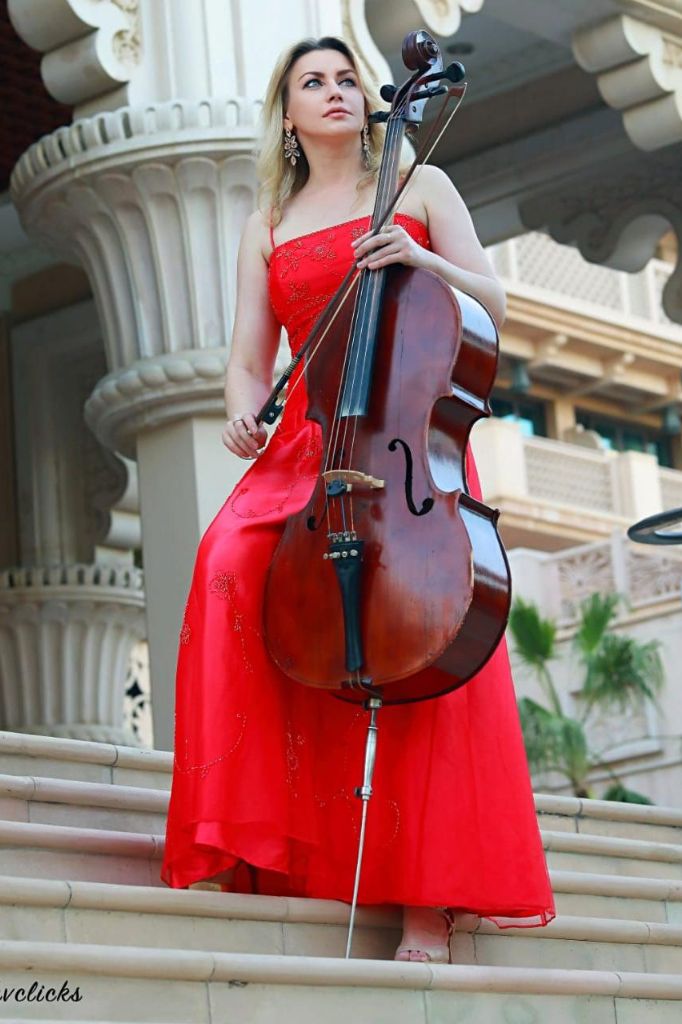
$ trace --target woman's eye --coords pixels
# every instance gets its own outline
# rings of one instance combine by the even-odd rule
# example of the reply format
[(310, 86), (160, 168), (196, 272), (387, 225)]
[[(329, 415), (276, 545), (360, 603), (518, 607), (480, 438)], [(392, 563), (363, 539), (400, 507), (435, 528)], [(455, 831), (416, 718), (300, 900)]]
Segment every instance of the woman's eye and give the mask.
[[(304, 88), (306, 88), (313, 83), (321, 84), (321, 79), (315, 77), (308, 80), (304, 83)], [(355, 88), (356, 84), (357, 84), (353, 78), (350, 77), (340, 80), (339, 84), (351, 83), (349, 84)]]

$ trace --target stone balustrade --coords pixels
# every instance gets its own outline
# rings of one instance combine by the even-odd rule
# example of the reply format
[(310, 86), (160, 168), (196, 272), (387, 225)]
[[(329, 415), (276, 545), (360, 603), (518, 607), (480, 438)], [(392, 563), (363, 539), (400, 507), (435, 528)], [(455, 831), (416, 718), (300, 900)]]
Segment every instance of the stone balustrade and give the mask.
[[(676, 548), (657, 548), (631, 543), (622, 531), (613, 533), (609, 539), (552, 553), (520, 548), (509, 552), (514, 597), (534, 602), (545, 616), (559, 624), (556, 654), (550, 670), (567, 712), (578, 715), (584, 711), (579, 691), (584, 672), (572, 647), (581, 602), (594, 593), (621, 595), (613, 629), (642, 643), (659, 642), (665, 682), (656, 704), (629, 702), (625, 708), (599, 708), (585, 721), (589, 745), (596, 762), (589, 781), (601, 793), (616, 779), (662, 804), (679, 800), (680, 737), (682, 733), (682, 704), (677, 683), (682, 649), (682, 551)], [(534, 675), (516, 654), (513, 639), (510, 644), (517, 694), (545, 702)], [(534, 785), (542, 790), (569, 792), (565, 778), (551, 773), (534, 778)]]
[(661, 468), (653, 455), (636, 451), (619, 452), (591, 449), (578, 444), (537, 437), (524, 437), (518, 423), (492, 418), (477, 425), (472, 434), (472, 446), (482, 481), (485, 501), (502, 509), (502, 526), (508, 530), (505, 539), (508, 547), (525, 546), (553, 549), (608, 538), (614, 529), (622, 531), (635, 520), (682, 504), (682, 471)]
[(674, 549), (647, 548), (629, 541), (624, 534), (615, 532), (608, 541), (589, 544), (553, 553), (519, 549), (508, 552), (516, 591), (523, 599), (535, 601), (547, 615), (556, 619), (561, 625), (570, 626), (575, 622), (579, 603), (594, 592), (622, 594), (629, 615), (655, 608), (659, 613), (661, 604), (679, 606), (681, 601), (682, 573), (682, 553)]
[(497, 271), (503, 279), (509, 292), (555, 305), (568, 304), (571, 310), (623, 324), (646, 323), (646, 330), (682, 341), (682, 328), (667, 317), (662, 304), (663, 290), (673, 270), (672, 265), (661, 259), (652, 259), (638, 273), (628, 273), (586, 261), (576, 249), (558, 243), (542, 232), (531, 232), (492, 246), (487, 250)]

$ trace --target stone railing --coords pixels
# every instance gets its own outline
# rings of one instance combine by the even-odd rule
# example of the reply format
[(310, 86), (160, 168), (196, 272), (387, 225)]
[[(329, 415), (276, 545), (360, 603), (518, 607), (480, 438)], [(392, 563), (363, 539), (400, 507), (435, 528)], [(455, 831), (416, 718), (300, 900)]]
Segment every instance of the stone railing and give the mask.
[(659, 472), (662, 500), (662, 506), (664, 510), (682, 507), (682, 472), (675, 470), (661, 468)]
[(529, 496), (569, 505), (616, 514), (619, 510), (619, 499), (616, 474), (616, 457), (610, 452), (588, 450), (576, 445), (540, 438), (526, 438), (523, 443), (527, 492)]
[(609, 541), (589, 544), (553, 553), (519, 549), (508, 552), (517, 595), (536, 602), (547, 616), (555, 618), (560, 624), (568, 626), (576, 619), (579, 603), (593, 593), (620, 593), (626, 601), (621, 611), (632, 613), (663, 602), (682, 603), (682, 553), (672, 549), (648, 549), (629, 541), (623, 533), (614, 533)]
[[(679, 708), (676, 671), (682, 648), (680, 625), (682, 618), (682, 553), (676, 549), (648, 548), (633, 543), (622, 533), (613, 533), (610, 539), (550, 553), (520, 547), (509, 552), (514, 595), (539, 606), (543, 616), (554, 620), (560, 628), (552, 673), (567, 708), (579, 714), (581, 707), (579, 690), (583, 672), (571, 647), (581, 602), (594, 593), (617, 594), (621, 597), (614, 626), (643, 643), (659, 639), (667, 683), (658, 705), (630, 702), (615, 713), (611, 707), (590, 715), (586, 727), (591, 750), (601, 764), (596, 776), (606, 784), (613, 780), (609, 765), (619, 761), (618, 777), (628, 785), (628, 761), (633, 758), (632, 771), (640, 771), (642, 757), (675, 758), (668, 763), (677, 763), (679, 742), (675, 737)], [(519, 693), (535, 696), (536, 681), (515, 653), (513, 640), (510, 646)], [(546, 777), (534, 780), (536, 786), (562, 789), (563, 780)], [(640, 775), (633, 788), (641, 788)]]
[(649, 330), (653, 324), (682, 341), (682, 326), (673, 323), (665, 314), (662, 305), (662, 291), (674, 268), (666, 261), (652, 260), (638, 273), (627, 273), (587, 262), (578, 251), (558, 243), (540, 232), (531, 232), (491, 247), (487, 251), (510, 292), (557, 304), (569, 303), (572, 310), (618, 322), (646, 321)]
[(562, 509), (576, 511), (587, 510), (604, 523), (610, 516), (613, 520), (607, 531), (638, 519), (682, 504), (682, 471), (661, 468), (652, 454), (631, 451), (623, 452), (590, 449), (578, 444), (537, 437), (524, 437), (518, 423), (491, 418), (477, 425), (472, 436), (472, 445), (482, 481), (485, 499), (492, 503), (504, 503), (505, 499), (540, 505), (555, 510), (559, 516)]

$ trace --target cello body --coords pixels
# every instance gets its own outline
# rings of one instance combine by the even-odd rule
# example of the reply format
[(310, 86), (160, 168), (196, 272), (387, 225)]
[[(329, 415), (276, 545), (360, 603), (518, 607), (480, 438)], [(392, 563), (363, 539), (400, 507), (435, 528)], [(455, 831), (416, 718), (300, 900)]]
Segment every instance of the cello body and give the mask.
[[(264, 629), (270, 656), (286, 674), (306, 684), (331, 690), (347, 700), (364, 701), (368, 688), (379, 689), (386, 704), (431, 698), (460, 686), (482, 667), (504, 632), (510, 604), (509, 567), (496, 527), (497, 513), (467, 494), (465, 454), (471, 426), (489, 411), (487, 402), (497, 368), (498, 340), (494, 323), (479, 301), (453, 290), (436, 275), (420, 268), (387, 267), (366, 412), (361, 416), (339, 417), (339, 393), (348, 370), (348, 340), (353, 327), (351, 313), (342, 311), (324, 345), (305, 366), (309, 418), (319, 422), (323, 438), (323, 468), (305, 510), (289, 519), (271, 564), (265, 592)], [(335, 467), (348, 466), (376, 483), (351, 487), (340, 497), (334, 495)], [(344, 571), (355, 552), (355, 583), (344, 582)], [(339, 542), (340, 553), (330, 553), (330, 540)], [(422, 673), (429, 666), (440, 671)]]

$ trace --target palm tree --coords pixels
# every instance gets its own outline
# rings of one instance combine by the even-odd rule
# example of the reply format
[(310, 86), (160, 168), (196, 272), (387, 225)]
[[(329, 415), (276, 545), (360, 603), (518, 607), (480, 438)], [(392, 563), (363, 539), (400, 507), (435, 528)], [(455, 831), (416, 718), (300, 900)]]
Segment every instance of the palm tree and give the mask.
[[(519, 710), (529, 764), (532, 771), (556, 771), (568, 779), (576, 796), (590, 796), (587, 781), (590, 769), (600, 761), (600, 755), (590, 753), (585, 726), (594, 711), (614, 707), (622, 710), (632, 705), (655, 701), (664, 680), (659, 641), (643, 643), (630, 636), (623, 636), (609, 632), (617, 613), (620, 597), (615, 594), (604, 595), (595, 593), (581, 603), (577, 630), (572, 643), (572, 651), (583, 671), (583, 682), (579, 692), (580, 713), (578, 717), (567, 715), (549, 668), (551, 662), (556, 656), (556, 623), (542, 617), (536, 605), (518, 598), (512, 607), (509, 622), (517, 653), (521, 660), (536, 676), (547, 702), (547, 707), (529, 698), (519, 700)], [(635, 802), (647, 799), (616, 784), (605, 796), (611, 799), (625, 799)]]

